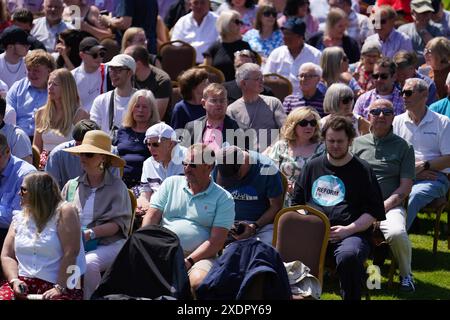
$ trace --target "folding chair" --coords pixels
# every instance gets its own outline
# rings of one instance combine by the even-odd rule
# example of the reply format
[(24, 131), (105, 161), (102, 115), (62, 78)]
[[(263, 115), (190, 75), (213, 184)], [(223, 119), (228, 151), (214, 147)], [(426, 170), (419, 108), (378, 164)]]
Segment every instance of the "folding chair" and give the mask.
[(291, 94), (293, 90), (291, 82), (288, 79), (281, 75), (274, 73), (270, 73), (272, 74), (265, 74), (264, 77), (264, 85), (268, 86), (279, 100), (283, 102), (285, 97)]
[(196, 61), (196, 53), (195, 49), (188, 43), (178, 40), (172, 41), (162, 44), (159, 50), (159, 55), (161, 58), (161, 65), (163, 70), (167, 72), (172, 80), (176, 81), (179, 74), (188, 69), (194, 66)]
[[(278, 251), (283, 261), (288, 262), (299, 260), (304, 264), (310, 268), (311, 274), (318, 278), (322, 286), (323, 284), (323, 277), (326, 252), (329, 238), (330, 224), (327, 216), (318, 210), (306, 205), (298, 205), (280, 210), (275, 217), (273, 236), (273, 245)], [(300, 213), (298, 210), (305, 210), (307, 214)], [(299, 299), (301, 296), (293, 296), (294, 299)]]

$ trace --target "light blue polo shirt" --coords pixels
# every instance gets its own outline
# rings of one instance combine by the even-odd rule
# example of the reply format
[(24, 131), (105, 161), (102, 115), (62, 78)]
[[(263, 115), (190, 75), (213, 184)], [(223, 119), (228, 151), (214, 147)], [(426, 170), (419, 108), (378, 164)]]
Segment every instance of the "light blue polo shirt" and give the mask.
[(185, 252), (192, 252), (210, 237), (212, 227), (222, 227), (229, 230), (233, 224), (235, 215), (234, 201), (231, 194), (212, 181), (206, 190), (197, 194), (193, 195), (184, 176), (171, 176), (164, 180), (157, 192), (154, 193), (150, 202), (150, 206), (163, 212), (161, 223), (162, 226), (176, 233), (180, 240), (181, 246)]

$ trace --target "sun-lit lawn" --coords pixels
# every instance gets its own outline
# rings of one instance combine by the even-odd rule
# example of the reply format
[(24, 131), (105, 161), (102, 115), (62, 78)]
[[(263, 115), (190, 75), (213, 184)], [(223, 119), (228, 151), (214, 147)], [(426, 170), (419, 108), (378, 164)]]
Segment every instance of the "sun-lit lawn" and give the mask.
[[(423, 214), (419, 214), (419, 221), (420, 231), (416, 234), (410, 234), (413, 248), (412, 259), (412, 268), (416, 286), (416, 293), (410, 294), (400, 293), (398, 289), (399, 278), (397, 272), (394, 278), (394, 284), (392, 288), (388, 288), (387, 279), (390, 264), (390, 260), (387, 259), (384, 265), (381, 269), (382, 279), (380, 290), (370, 290), (370, 300), (409, 300), (413, 299), (430, 300), (443, 299), (450, 300), (450, 251), (447, 247), (447, 214), (445, 213), (441, 218), (441, 230), (437, 253), (434, 257), (432, 252), (434, 215), (430, 216)], [(338, 280), (325, 277), (324, 282), (324, 292), (322, 295), (322, 300), (340, 300)], [(369, 265), (373, 262), (369, 260)]]

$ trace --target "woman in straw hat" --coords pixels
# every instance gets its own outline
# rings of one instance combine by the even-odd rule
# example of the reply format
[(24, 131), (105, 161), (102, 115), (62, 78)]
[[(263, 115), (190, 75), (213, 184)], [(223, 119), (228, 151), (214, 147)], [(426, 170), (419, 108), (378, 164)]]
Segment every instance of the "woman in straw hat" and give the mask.
[[(35, 172), (27, 175), (22, 182), (20, 189), (22, 210), (15, 214), (4, 243), (1, 258), (4, 275), (8, 281), (0, 281), (0, 300), (24, 299), (30, 294), (42, 294), (42, 299), (61, 300), (82, 300), (82, 290), (76, 289), (77, 279), (70, 279), (71, 273), (66, 272), (70, 266), (76, 265), (82, 275), (85, 269), (85, 254), (81, 244), (80, 229), (80, 223), (77, 211), (71, 204), (63, 201), (59, 188), (55, 180), (46, 172)], [(67, 287), (71, 283), (74, 287)]]
[(108, 169), (110, 166), (123, 167), (126, 162), (111, 152), (111, 140), (108, 134), (100, 130), (93, 130), (86, 133), (81, 145), (63, 150), (79, 156), (82, 167), (85, 173), (77, 178), (68, 181), (64, 187), (62, 193), (67, 200), (72, 201), (79, 211), (85, 246), (87, 267), (84, 279), (84, 298), (89, 299), (101, 280), (101, 272), (107, 269), (112, 263), (126, 240), (131, 221), (131, 203), (126, 186), (120, 178), (112, 175)]

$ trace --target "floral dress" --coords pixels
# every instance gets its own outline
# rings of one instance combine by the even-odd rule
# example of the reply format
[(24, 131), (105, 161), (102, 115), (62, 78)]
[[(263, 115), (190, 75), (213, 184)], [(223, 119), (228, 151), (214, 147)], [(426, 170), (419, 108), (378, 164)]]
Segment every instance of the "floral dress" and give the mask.
[[(287, 177), (288, 183), (294, 185), (296, 181), (300, 175), (302, 169), (309, 160), (318, 155), (322, 154), (325, 150), (325, 146), (323, 143), (319, 143), (316, 147), (314, 151), (311, 155), (307, 157), (297, 156), (295, 157), (290, 155), (289, 146), (286, 140), (279, 140), (274, 144), (268, 152), (267, 156), (273, 160), (278, 167), (281, 172)], [(290, 206), (292, 198), (292, 196), (288, 191), (284, 206)]]
[(260, 32), (256, 29), (250, 29), (243, 37), (244, 41), (248, 42), (253, 51), (257, 52), (259, 54), (264, 57), (268, 57), (271, 52), (275, 49), (283, 45), (284, 44), (282, 32), (279, 30), (274, 31), (269, 38), (265, 39), (261, 39)]

